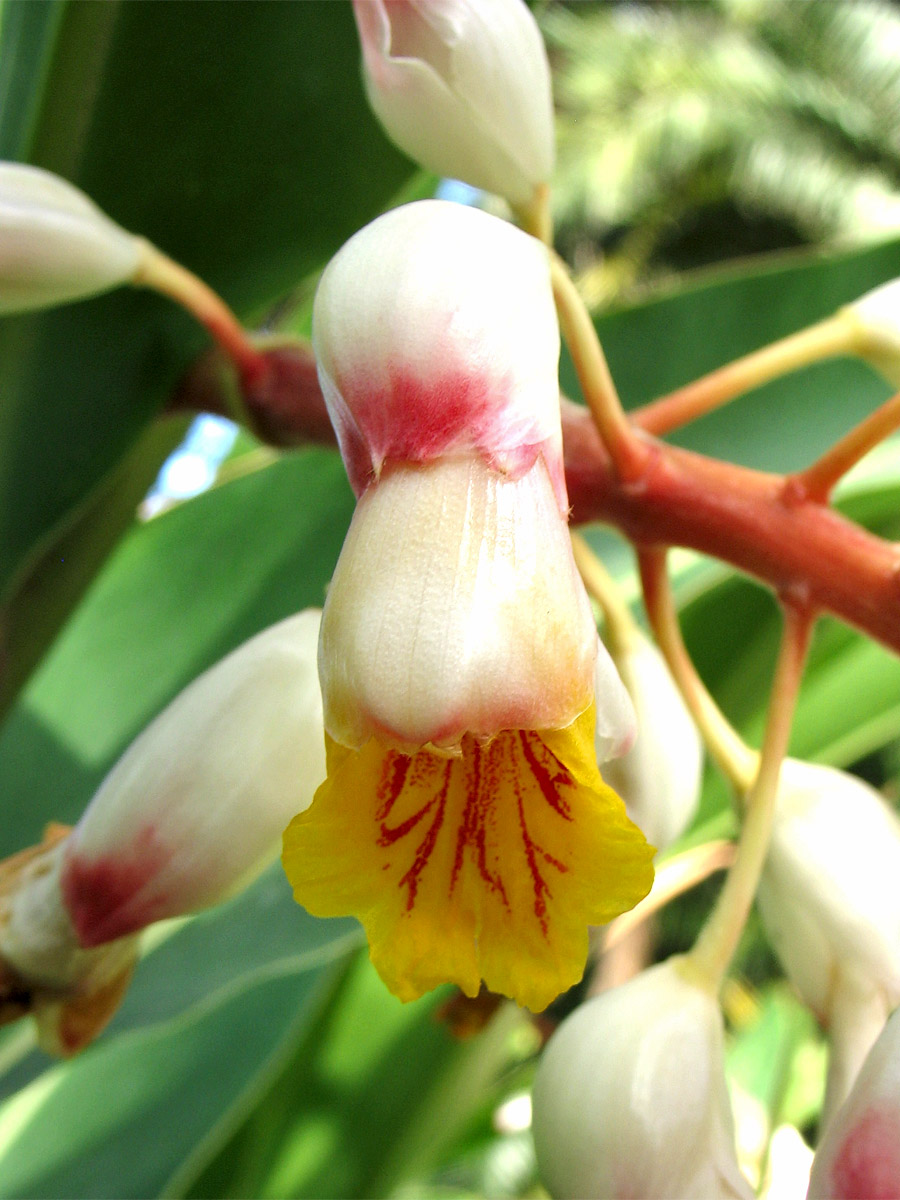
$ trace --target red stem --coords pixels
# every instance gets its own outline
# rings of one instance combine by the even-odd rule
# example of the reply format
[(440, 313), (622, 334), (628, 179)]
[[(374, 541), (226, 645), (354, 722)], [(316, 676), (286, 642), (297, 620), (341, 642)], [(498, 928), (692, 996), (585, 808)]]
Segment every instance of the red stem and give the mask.
[(642, 478), (630, 483), (620, 483), (589, 414), (577, 405), (564, 403), (563, 418), (566, 475), (574, 522), (601, 520), (616, 526), (637, 545), (678, 545), (714, 556), (769, 585), (788, 602), (830, 613), (900, 653), (900, 548), (863, 530), (820, 503), (808, 499), (803, 490), (784, 478), (713, 460), (648, 439), (652, 452)]
[[(801, 604), (830, 613), (900, 654), (900, 549), (809, 498), (803, 486), (784, 477), (751, 470), (690, 453), (638, 433), (650, 452), (638, 479), (623, 483), (618, 477), (587, 409), (564, 400), (562, 406), (566, 476), (574, 523), (602, 520), (618, 528), (637, 545), (680, 545), (719, 558)], [(323, 402), (313, 380), (303, 396), (279, 413), (281, 424), (278, 445), (315, 441), (334, 445), (333, 429), (321, 418)]]

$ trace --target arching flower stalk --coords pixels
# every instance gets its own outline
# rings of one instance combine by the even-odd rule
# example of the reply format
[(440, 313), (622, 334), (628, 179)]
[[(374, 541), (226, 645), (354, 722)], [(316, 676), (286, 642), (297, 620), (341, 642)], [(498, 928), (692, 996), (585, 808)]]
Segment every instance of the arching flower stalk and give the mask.
[(581, 977), (587, 953), (587, 929), (633, 906), (650, 889), (652, 850), (627, 818), (621, 800), (601, 781), (594, 754), (595, 722), (600, 725), (608, 757), (629, 747), (634, 733), (630, 701), (599, 641), (569, 545), (556, 373), (559, 342), (545, 251), (535, 240), (487, 215), (431, 200), (380, 217), (350, 241), (325, 271), (314, 306), (314, 341), (324, 391), (358, 505), (326, 602), (319, 648), (329, 775), (309, 810), (296, 817), (285, 833), (284, 864), (298, 901), (316, 915), (356, 914), (366, 928), (374, 964), (395, 994), (408, 1000), (447, 980), (474, 996), (482, 983), (537, 1011)]

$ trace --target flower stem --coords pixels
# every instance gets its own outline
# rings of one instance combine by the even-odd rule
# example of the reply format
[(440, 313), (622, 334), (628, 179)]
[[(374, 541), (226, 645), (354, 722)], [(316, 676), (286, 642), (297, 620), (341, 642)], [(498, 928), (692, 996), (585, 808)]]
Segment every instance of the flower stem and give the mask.
[(791, 482), (800, 488), (806, 499), (826, 504), (833, 488), (840, 479), (875, 446), (900, 427), (900, 393), (897, 393), (856, 426), (806, 469), (790, 477)]
[(549, 185), (545, 183), (537, 186), (529, 203), (515, 208), (514, 214), (522, 229), (549, 247), (553, 245), (553, 223)]
[(713, 992), (718, 990), (739, 942), (756, 892), (767, 854), (775, 811), (781, 765), (787, 750), (792, 722), (815, 614), (786, 602), (784, 609), (785, 624), (773, 685), (758, 772), (748, 795), (745, 816), (735, 860), (713, 910), (689, 955), (692, 966)]
[(585, 400), (609, 454), (618, 477), (625, 482), (633, 482), (643, 474), (649, 459), (650, 451), (630, 423), (622, 407), (591, 317), (565, 265), (559, 257), (550, 251), (551, 279), (562, 331), (571, 354)]
[(698, 675), (683, 640), (666, 567), (666, 550), (657, 548), (638, 548), (638, 559), (646, 611), (656, 639), (672, 674), (714, 760), (723, 773), (741, 794), (749, 789), (756, 774), (758, 757), (742, 740), (724, 716)]
[(682, 546), (723, 561), (783, 594), (796, 594), (818, 611), (829, 613), (900, 654), (900, 546), (871, 534), (823, 504), (803, 503), (795, 488), (785, 488), (785, 478), (710, 459), (650, 439), (652, 462), (637, 486), (624, 485), (613, 469), (594, 422), (581, 405), (562, 404), (567, 491), (575, 524), (601, 520), (618, 528), (633, 544)]
[(729, 402), (738, 396), (792, 371), (829, 357), (853, 353), (859, 345), (859, 333), (843, 315), (838, 314), (738, 359), (683, 387), (634, 411), (631, 419), (643, 430), (658, 436), (676, 429)]
[(615, 918), (605, 929), (604, 949), (614, 945), (640, 924), (676, 898), (705, 880), (715, 873), (732, 865), (735, 855), (734, 843), (728, 840), (718, 839), (691, 848), (667, 859), (656, 867), (654, 883), (651, 892), (632, 909)]
[(268, 372), (266, 357), (253, 344), (238, 319), (217, 293), (190, 271), (164, 254), (151, 243), (142, 239), (142, 257), (132, 283), (138, 286), (146, 286), (167, 296), (183, 307), (206, 328), (236, 369), (245, 387), (255, 383)]
[(623, 653), (634, 643), (637, 626), (629, 607), (612, 577), (585, 539), (573, 530), (571, 537), (574, 558), (587, 591), (599, 604), (603, 610), (606, 624), (606, 642), (615, 656)]

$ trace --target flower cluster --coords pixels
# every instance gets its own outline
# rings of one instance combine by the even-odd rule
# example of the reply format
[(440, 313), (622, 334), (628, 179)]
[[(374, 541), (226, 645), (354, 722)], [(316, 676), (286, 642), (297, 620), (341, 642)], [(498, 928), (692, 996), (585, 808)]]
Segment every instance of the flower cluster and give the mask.
[(313, 336), (323, 388), (358, 504), (323, 612), (320, 663), (328, 757), (328, 781), (285, 833), (284, 864), (298, 900), (317, 915), (355, 914), (367, 929), (373, 962), (393, 990), (407, 1000), (448, 979), (473, 996), (483, 982), (537, 1011), (582, 976), (589, 928), (632, 906), (651, 886), (650, 849), (599, 774), (595, 757), (595, 693), (602, 709), (607, 756), (624, 751), (634, 736), (628, 695), (601, 646), (572, 555), (567, 528), (556, 371), (559, 343), (545, 249), (496, 218), (438, 201), (422, 201), (381, 217), (350, 240), (326, 270), (316, 297)]
[[(586, 312), (569, 322), (544, 241), (491, 215), (436, 200), (398, 207), (356, 233), (325, 268), (314, 300), (313, 345), (321, 391), (357, 503), (322, 613), (307, 610), (263, 631), (194, 681), (149, 725), (110, 772), (74, 829), (50, 829), (44, 844), (0, 866), (0, 1017), (17, 1005), (35, 1015), (44, 1047), (70, 1054), (91, 1040), (116, 1008), (139, 955), (137, 935), (154, 921), (200, 911), (247, 885), (278, 853), (297, 901), (318, 917), (354, 915), (366, 930), (373, 966), (403, 1001), (449, 981), (472, 998), (484, 987), (538, 1013), (584, 976), (590, 930), (633, 908), (652, 889), (654, 852), (678, 841), (698, 810), (703, 758), (699, 732), (712, 704), (697, 681), (690, 712), (660, 653), (625, 613), (609, 654), (600, 641), (570, 541), (558, 379), (559, 307), (571, 346), (586, 323), (599, 390), (606, 365)], [(788, 724), (810, 629), (803, 612), (773, 689), (773, 720), (753, 786), (731, 771), (749, 806), (732, 874), (696, 946), (577, 1006), (549, 1041), (534, 1083), (534, 1138), (542, 1177), (554, 1197), (750, 1197), (736, 1158), (718, 991), (757, 887), (761, 915), (788, 976), (831, 1037), (825, 1134), (813, 1170), (810, 1197), (888, 1196), (900, 1192), (900, 1023), (887, 1015), (900, 1003), (900, 904), (883, 886), (900, 873), (900, 821), (871, 787), (835, 769), (785, 760)], [(368, 99), (388, 135), (424, 167), (504, 196), (523, 227), (547, 239), (546, 187), (554, 164), (549, 66), (537, 28), (522, 0), (354, 0)], [(0, 315), (86, 298), (126, 282), (149, 284), (187, 303), (252, 375), (259, 359), (217, 297), (142, 239), (121, 229), (70, 183), (32, 167), (0, 163)], [(814, 356), (849, 347), (897, 382), (900, 341), (896, 280), (847, 306), (803, 343)], [(793, 482), (804, 503), (818, 503), (870, 442), (867, 431)], [(616, 435), (644, 446), (611, 396), (598, 433), (624, 488), (640, 489), (614, 452)], [(676, 640), (659, 637), (678, 673)]]

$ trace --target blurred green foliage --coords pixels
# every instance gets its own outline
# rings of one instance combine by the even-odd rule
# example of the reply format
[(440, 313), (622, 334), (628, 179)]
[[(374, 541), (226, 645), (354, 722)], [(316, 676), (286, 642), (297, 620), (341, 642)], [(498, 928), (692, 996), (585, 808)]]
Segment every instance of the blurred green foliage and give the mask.
[(602, 301), (649, 280), (720, 260), (807, 244), (850, 246), (880, 240), (900, 228), (900, 150), (896, 118), (900, 97), (900, 66), (894, 49), (900, 36), (900, 10), (884, 0), (656, 0), (632, 3), (549, 4), (539, 11), (555, 67), (559, 144), (557, 203), (561, 241), (594, 296)]

